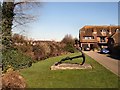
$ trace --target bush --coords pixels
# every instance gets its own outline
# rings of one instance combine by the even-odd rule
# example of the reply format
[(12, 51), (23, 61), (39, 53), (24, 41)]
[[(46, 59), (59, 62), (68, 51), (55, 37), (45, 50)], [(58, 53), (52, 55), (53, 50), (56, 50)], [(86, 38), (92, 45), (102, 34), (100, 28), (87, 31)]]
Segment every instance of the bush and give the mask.
[(2, 67), (3, 71), (5, 71), (9, 68), (13, 68), (15, 70), (23, 68), (30, 67), (32, 63), (32, 59), (30, 57), (26, 56), (20, 52), (19, 52), (15, 50), (8, 50), (10, 51), (6, 51), (2, 53), (2, 59), (3, 69)]
[(100, 48), (96, 42), (94, 45), (93, 43), (93, 50), (100, 50)]
[(40, 60), (44, 59), (45, 55), (45, 51), (43, 47), (39, 45), (35, 45), (34, 47), (33, 45), (34, 58), (36, 60)]
[(116, 55), (120, 56), (120, 46), (114, 46), (112, 49), (112, 54), (116, 54)]
[(66, 47), (65, 45), (64, 50), (68, 52), (73, 53), (77, 51), (74, 46), (70, 44), (66, 44)]
[(14, 71), (10, 71), (6, 73), (2, 76), (2, 90), (15, 90), (13, 89), (18, 90), (25, 90), (25, 89), (27, 86), (25, 79), (19, 74), (19, 72)]
[(68, 52), (73, 53), (77, 51), (75, 47), (74, 48), (74, 44), (78, 44), (78, 39), (76, 37), (75, 39), (70, 35), (65, 35), (65, 36), (61, 42), (62, 43), (66, 44), (65, 45), (63, 49), (63, 50)]
[(67, 44), (74, 44), (74, 40), (72, 36), (67, 34), (66, 36), (65, 34), (65, 36), (61, 42)]
[(37, 45), (34, 45), (33, 48), (34, 55), (34, 59), (40, 61), (38, 60), (43, 60), (49, 57), (57, 56), (61, 55), (62, 49), (59, 45), (59, 43), (55, 42), (41, 42)]

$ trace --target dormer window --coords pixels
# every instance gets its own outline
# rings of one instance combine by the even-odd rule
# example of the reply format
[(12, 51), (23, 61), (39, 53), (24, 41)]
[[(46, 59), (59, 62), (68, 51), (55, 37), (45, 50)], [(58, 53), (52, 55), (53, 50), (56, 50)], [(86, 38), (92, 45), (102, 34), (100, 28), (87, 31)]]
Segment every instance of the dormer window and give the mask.
[(102, 29), (101, 32), (106, 32), (106, 30), (104, 29)]
[(116, 32), (120, 32), (120, 30), (118, 29), (116, 29)]

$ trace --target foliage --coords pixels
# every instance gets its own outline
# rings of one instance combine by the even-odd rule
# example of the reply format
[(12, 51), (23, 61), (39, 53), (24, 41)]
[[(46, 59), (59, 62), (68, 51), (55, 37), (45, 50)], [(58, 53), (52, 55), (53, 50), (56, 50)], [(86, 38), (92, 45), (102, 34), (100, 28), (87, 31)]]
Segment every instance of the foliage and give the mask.
[(13, 68), (15, 70), (22, 68), (30, 67), (32, 62), (32, 59), (30, 57), (26, 56), (20, 52), (19, 52), (15, 50), (9, 50), (5, 52), (3, 52), (2, 57), (3, 71), (5, 71), (9, 68)]
[[(5, 0), (3, 0), (2, 7), (2, 13), (0, 13), (2, 17), (2, 20), (0, 20), (1, 21), (3, 22), (0, 22), (1, 26), (0, 28), (2, 28), (2, 33), (0, 33), (2, 36), (2, 56), (3, 54), (2, 60), (3, 64), (3, 68), (4, 72), (7, 68), (12, 68), (17, 69), (25, 67), (28, 67), (30, 64), (31, 60), (32, 59), (22, 54), (22, 52), (21, 52), (17, 52), (19, 51), (20, 51), (19, 48), (13, 46), (15, 45), (15, 44), (12, 38), (12, 30), (14, 26), (13, 25), (13, 21), (15, 25), (17, 22), (19, 25), (23, 25), (23, 23), (25, 24), (26, 22), (23, 22), (25, 18), (26, 20), (27, 18), (27, 23), (28, 22), (33, 18), (31, 17), (30, 17), (25, 14), (23, 14), (23, 8), (22, 4), (25, 4), (23, 5), (28, 6), (26, 5), (31, 3), (26, 3), (29, 1), (21, 1), (23, 2), (17, 1), (17, 2), (13, 0), (10, 2), (5, 2)], [(24, 41), (25, 44), (25, 46), (24, 47), (20, 47), (20, 49), (24, 52), (27, 53), (29, 48), (26, 49), (27, 45), (27, 42), (25, 42), (23, 37), (21, 37), (19, 41), (17, 42), (22, 41), (20, 42), (22, 45)], [(19, 15), (19, 21), (16, 20), (16, 17), (17, 19)], [(18, 49), (18, 50), (14, 50), (12, 49)], [(16, 43), (18, 44), (20, 43)]]
[(114, 47), (112, 49), (112, 54), (116, 54), (116, 55), (120, 56), (120, 46), (118, 45), (114, 45)]
[(74, 44), (77, 44), (78, 42), (77, 38), (73, 39), (73, 37), (72, 36), (67, 34), (66, 36), (65, 34), (65, 36), (61, 42), (66, 44), (64, 48), (63, 49), (68, 52), (72, 53), (76, 52), (76, 50), (74, 46)]
[(54, 42), (49, 45), (51, 51), (50, 52), (50, 57), (53, 56), (57, 56), (61, 55), (62, 50), (60, 49), (62, 49), (60, 45), (60, 42), (59, 44)]
[[(26, 88), (26, 82), (24, 78), (18, 73), (20, 72), (14, 71), (8, 71), (10, 72), (6, 72), (2, 77), (2, 90), (11, 90), (14, 88), (17, 88), (17, 90), (20, 90), (21, 88), (23, 88), (21, 89)], [(9, 88), (10, 89), (8, 89), (8, 88)]]
[(49, 42), (41, 42), (37, 45), (33, 45), (33, 50), (35, 59), (34, 57), (34, 59), (38, 60), (42, 60), (48, 58), (49, 57), (61, 55), (61, 50), (60, 49), (61, 47), (56, 44), (58, 43), (52, 42), (47, 43)]
[(37, 6), (40, 5), (32, 2), (29, 2), (29, 0), (23, 1), (15, 0), (11, 0), (11, 2), (7, 2), (6, 0), (3, 0), (2, 5), (1, 4), (1, 2), (0, 5), (1, 5), (2, 9), (2, 13), (1, 17), (2, 15), (2, 20), (1, 19), (0, 21), (2, 21), (2, 25), (1, 24), (2, 28), (2, 43), (4, 47), (3, 46), (3, 50), (5, 50), (13, 48), (12, 46), (13, 42), (12, 39), (11, 35), (12, 37), (12, 32), (13, 28), (14, 28), (21, 25), (23, 26), (24, 25), (27, 23), (30, 23), (30, 21), (34, 21), (35, 20), (34, 17), (34, 13), (30, 14), (25, 13), (27, 12), (27, 8), (29, 13), (30, 13), (31, 9), (32, 11), (33, 6)]
[[(67, 56), (73, 57), (72, 56), (80, 55), (80, 53), (72, 53), (74, 54), (70, 54), (56, 57), (50, 58), (40, 62), (36, 63), (33, 64), (32, 67), (24, 69), (23, 69), (20, 71), (21, 75), (25, 78), (27, 82), (28, 88), (118, 88), (118, 77), (116, 75), (109, 71), (101, 65), (91, 58), (87, 56), (86, 57), (86, 63), (92, 65), (93, 69), (91, 70), (56, 70), (54, 71), (50, 70), (51, 65), (52, 65), (56, 62), (60, 61), (63, 58)], [(67, 61), (73, 63), (80, 63), (81, 61), (80, 57), (79, 59), (75, 59), (71, 61)]]
[(27, 38), (23, 36), (18, 34), (14, 34), (12, 37), (13, 45), (13, 47), (17, 49), (19, 51), (20, 51), (25, 54), (29, 56), (31, 56), (31, 58), (34, 58), (32, 59), (39, 61), (37, 60), (42, 60), (47, 58), (50, 57), (61, 55), (62, 52), (63, 54), (64, 50), (65, 49), (63, 49), (65, 45), (60, 43), (61, 42), (49, 41), (37, 41), (36, 40), (34, 44), (30, 44), (35, 41), (29, 41), (31, 40), (25, 39)]
[(76, 52), (76, 50), (74, 46), (70, 44), (66, 44), (66, 46), (64, 48), (65, 51), (72, 53)]
[(100, 50), (100, 48), (96, 42), (94, 45), (93, 43), (93, 49), (96, 50)]
[(76, 45), (81, 43), (79, 41), (78, 38), (74, 38), (75, 43)]
[(68, 34), (66, 35), (65, 36), (61, 42), (67, 44), (74, 44), (74, 40), (72, 36)]
[(13, 24), (12, 23), (14, 16), (14, 3), (12, 2), (3, 2), (2, 9), (2, 43), (4, 46), (3, 50), (11, 49), (12, 47), (12, 42), (11, 37), (12, 33), (11, 35), (12, 31), (11, 33), (12, 26)]
[(18, 34), (14, 34), (12, 38), (14, 48), (15, 48), (19, 51), (20, 51), (25, 54), (29, 56), (32, 56), (30, 57), (37, 61), (42, 60), (43, 60), (49, 57), (58, 56), (62, 54), (67, 54), (65, 53), (69, 52), (73, 53), (77, 51), (76, 50), (73, 45), (74, 45), (75, 41), (72, 37), (73, 36), (69, 35), (65, 36), (65, 38), (61, 41), (63, 42), (48, 41), (35, 41), (35, 42), (34, 44), (31, 44), (31, 42), (34, 42), (34, 41), (29, 41), (31, 40), (25, 39), (27, 38), (23, 36)]
[(39, 45), (34, 45), (36, 46), (33, 46), (34, 57), (36, 57), (33, 59), (40, 60), (44, 58), (44, 52), (45, 52), (44, 48)]
[(14, 43), (26, 43), (28, 41), (24, 38), (27, 38), (25, 36), (21, 35), (15, 33), (12, 37), (13, 44)]

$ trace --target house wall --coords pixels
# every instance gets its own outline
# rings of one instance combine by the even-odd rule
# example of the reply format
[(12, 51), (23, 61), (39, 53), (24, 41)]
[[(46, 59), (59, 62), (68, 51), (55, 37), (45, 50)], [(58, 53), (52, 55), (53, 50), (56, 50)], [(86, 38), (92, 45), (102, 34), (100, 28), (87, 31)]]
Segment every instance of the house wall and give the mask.
[[(119, 27), (117, 26), (83, 26), (85, 27), (81, 28), (79, 34), (80, 46), (83, 47), (86, 45), (90, 46), (89, 47), (93, 46), (90, 44), (94, 44), (93, 45), (97, 43), (97, 44), (101, 45), (105, 45), (103, 46), (107, 45), (108, 39), (108, 37), (115, 33), (117, 28)], [(120, 39), (116, 39), (117, 38), (119, 37), (115, 36), (114, 37), (116, 41), (117, 42), (119, 42), (120, 44)], [(94, 39), (87, 39), (89, 40), (83, 38), (86, 37), (94, 37)], [(102, 43), (101, 41), (102, 39)]]
[(112, 39), (113, 37), (115, 44), (119, 45), (120, 47), (120, 31), (118, 31), (113, 35)]

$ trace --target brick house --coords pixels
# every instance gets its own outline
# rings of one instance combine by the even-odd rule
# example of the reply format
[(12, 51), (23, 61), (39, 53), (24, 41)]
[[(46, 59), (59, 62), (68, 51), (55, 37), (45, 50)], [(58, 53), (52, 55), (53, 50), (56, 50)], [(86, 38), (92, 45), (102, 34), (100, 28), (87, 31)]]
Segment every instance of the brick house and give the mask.
[(108, 46), (109, 50), (113, 53), (120, 53), (120, 29), (118, 29), (115, 33), (108, 38)]
[(99, 47), (101, 48), (105, 46), (107, 47), (108, 45), (107, 41), (108, 43), (108, 37), (109, 37), (114, 34), (115, 34), (116, 31), (119, 30), (120, 27), (116, 26), (84, 26), (84, 27), (80, 29), (79, 33), (80, 47), (82, 47), (82, 49), (86, 47), (87, 46), (88, 48), (89, 46), (91, 50), (92, 49), (98, 46)]

